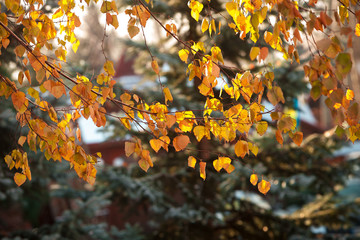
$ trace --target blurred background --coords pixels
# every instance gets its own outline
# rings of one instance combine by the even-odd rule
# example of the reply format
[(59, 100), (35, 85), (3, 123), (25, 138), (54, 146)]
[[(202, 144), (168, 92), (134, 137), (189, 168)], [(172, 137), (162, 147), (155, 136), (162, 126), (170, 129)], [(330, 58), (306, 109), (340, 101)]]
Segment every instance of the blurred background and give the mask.
[[(124, 153), (124, 141), (136, 136), (146, 144), (152, 137), (141, 131), (128, 131), (116, 119), (109, 119), (106, 128), (96, 128), (91, 121), (80, 119), (77, 123), (81, 130), (84, 147), (91, 153), (101, 152), (96, 183), (92, 186), (79, 179), (67, 162), (47, 161), (40, 151), (35, 153), (27, 149), (34, 179), (18, 188), (14, 182), (12, 171), (8, 170), (5, 161), (0, 161), (0, 239), (126, 239), (133, 240), (168, 239), (281, 239), (360, 239), (360, 173), (359, 169), (360, 143), (347, 141), (340, 129), (335, 129), (331, 115), (323, 100), (313, 102), (302, 68), (299, 64), (286, 62), (276, 53), (270, 51), (266, 62), (257, 63), (249, 60), (249, 53), (252, 46), (246, 38), (242, 40), (229, 28), (224, 8), (224, 1), (212, 0), (209, 8), (204, 10), (203, 15), (222, 23), (221, 33), (201, 34), (200, 26), (190, 15), (190, 10), (183, 0), (154, 0), (152, 12), (164, 24), (175, 24), (180, 38), (184, 40), (203, 41), (207, 47), (215, 44), (221, 48), (226, 65), (240, 69), (250, 69), (255, 72), (261, 71), (271, 63), (275, 74), (275, 80), (283, 90), (286, 104), (282, 106), (283, 110), (297, 119), (297, 126), (304, 134), (304, 141), (300, 148), (286, 138), (282, 147), (275, 139), (275, 131), (270, 127), (263, 138), (251, 129), (249, 138), (261, 148), (257, 157), (248, 156), (233, 163), (237, 169), (229, 175), (225, 171), (217, 172), (208, 164), (206, 182), (200, 178), (198, 166), (194, 169), (187, 167), (188, 152), (161, 151), (156, 155), (154, 167), (146, 173), (138, 166), (136, 159), (127, 158)], [(117, 0), (120, 27), (115, 31), (111, 26), (105, 27), (105, 15), (99, 13), (99, 4), (91, 3), (89, 8), (81, 16), (82, 27), (76, 34), (81, 43), (77, 53), (71, 52), (63, 68), (72, 75), (81, 74), (95, 81), (105, 61), (104, 54), (115, 63), (116, 75), (115, 91), (118, 96), (127, 91), (132, 91), (148, 102), (164, 101), (158, 77), (152, 70), (150, 52), (159, 61), (161, 82), (171, 89), (175, 101), (168, 107), (174, 110), (202, 109), (206, 98), (198, 92), (199, 78), (189, 82), (185, 73), (187, 66), (178, 58), (178, 51), (183, 47), (166, 35), (165, 31), (151, 19), (145, 28), (146, 46), (141, 33), (131, 41), (127, 33), (128, 16), (122, 13), (134, 2)], [(0, 155), (3, 159), (16, 145), (18, 137), (27, 131), (17, 124), (11, 103), (2, 99), (0, 107)], [(210, 161), (218, 157), (213, 152), (233, 155), (233, 144), (202, 139), (201, 143), (192, 138), (192, 147), (198, 149), (197, 158)], [(12, 42), (7, 50), (2, 50), (0, 72), (16, 82), (19, 63), (10, 49), (17, 46)], [(248, 181), (253, 171), (271, 182), (271, 190), (264, 196)], [(57, 1), (47, 0), (41, 11), (52, 13), (57, 9)], [(355, 89), (359, 84), (357, 69), (353, 71), (347, 84)], [(119, 109), (109, 103), (105, 103), (107, 111), (121, 117)], [(221, 87), (230, 80), (223, 76), (219, 81), (219, 87), (214, 90), (215, 96), (219, 96)], [(68, 106), (67, 99), (51, 100), (53, 106)], [(233, 101), (222, 91), (222, 97), (226, 106), (232, 106)], [(300, 54), (301, 62), (306, 61), (308, 56), (305, 49)], [(269, 126), (276, 126), (269, 116), (263, 115)], [(264, 101), (265, 106), (270, 110), (275, 107)], [(331, 12), (331, 1), (323, 1), (328, 4)], [(229, 76), (234, 76), (234, 72), (228, 71)], [(267, 28), (273, 27), (269, 20)], [(31, 87), (37, 87), (34, 80)], [(354, 46), (359, 43), (354, 39)]]

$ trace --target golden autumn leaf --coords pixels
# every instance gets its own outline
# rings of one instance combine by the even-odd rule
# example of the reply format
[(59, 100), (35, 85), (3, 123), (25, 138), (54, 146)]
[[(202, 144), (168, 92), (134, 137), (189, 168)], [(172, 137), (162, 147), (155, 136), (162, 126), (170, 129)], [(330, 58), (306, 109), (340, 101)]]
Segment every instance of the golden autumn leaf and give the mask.
[(14, 92), (11, 96), (12, 101), (15, 109), (20, 113), (24, 113), (27, 109), (28, 105), (28, 99), (27, 101), (26, 97), (25, 93), (24, 93), (20, 91), (16, 91), (18, 92)]
[(201, 11), (202, 11), (203, 7), (203, 6), (204, 5), (199, 2), (195, 0), (191, 0), (188, 2), (188, 6), (191, 10), (191, 16), (197, 21), (199, 20), (199, 16)]
[(360, 36), (360, 23), (357, 23), (355, 29), (355, 34), (356, 36)]
[(129, 25), (127, 29), (130, 37), (131, 38), (135, 37), (140, 31), (140, 30), (137, 26), (133, 26)]
[(21, 186), (26, 180), (26, 175), (17, 172), (16, 174), (15, 172), (14, 179), (15, 183), (19, 186)]
[(188, 159), (188, 166), (192, 168), (195, 168), (196, 162), (197, 162), (195, 158), (193, 156), (189, 156)]
[(199, 126), (196, 126), (193, 130), (194, 135), (196, 138), (199, 143), (206, 134), (206, 130), (207, 131), (205, 127), (203, 126), (197, 125)]
[(218, 172), (223, 168), (227, 171), (229, 172), (230, 170), (230, 172), (234, 170), (231, 164), (231, 159), (227, 157), (219, 157), (219, 158), (213, 161), (213, 165), (216, 171), (218, 171)]
[(276, 130), (275, 136), (276, 134), (276, 139), (278, 142), (278, 143), (282, 145), (283, 143), (283, 139), (282, 134), (280, 130)]
[(258, 184), (258, 189), (262, 194), (266, 195), (268, 191), (269, 191), (271, 186), (270, 182), (263, 180)]
[(25, 137), (27, 136), (20, 136), (18, 140), (18, 144), (21, 146), (23, 146), (23, 145), (25, 142), (27, 138)]
[(138, 163), (141, 169), (145, 171), (146, 172), (147, 172), (150, 166), (146, 160), (142, 158), (138, 161)]
[(186, 63), (188, 59), (189, 51), (185, 49), (181, 49), (178, 53), (179, 56), (182, 61)]
[(249, 151), (248, 142), (247, 142), (243, 140), (239, 140), (235, 145), (235, 152), (236, 156), (244, 158), (245, 155), (249, 153)]
[(168, 153), (168, 147), (171, 141), (169, 137), (167, 136), (161, 136), (160, 139), (162, 142), (162, 146)]
[(209, 26), (209, 22), (208, 22), (207, 18), (204, 18), (201, 25), (201, 29), (203, 33), (208, 30)]
[(113, 62), (108, 60), (107, 60), (104, 65), (103, 67), (105, 72), (112, 76), (115, 74), (114, 65), (113, 67)]
[(230, 164), (228, 164), (222, 167), (228, 172), (226, 173), (230, 173), (229, 174), (235, 170), (235, 169), (234, 165)]
[(259, 59), (259, 63), (261, 60), (265, 60), (268, 55), (268, 48), (266, 47), (262, 47), (260, 50)]
[(150, 156), (150, 152), (147, 150), (142, 150), (141, 153), (140, 157), (146, 161), (150, 167), (153, 167), (153, 163)]
[(166, 86), (163, 90), (163, 91), (165, 98), (165, 103), (166, 105), (168, 101), (172, 102), (173, 100), (173, 98), (169, 88), (167, 87)]
[(301, 145), (303, 138), (303, 133), (301, 132), (296, 132), (290, 135), (290, 136), (294, 143), (299, 146)]
[(268, 123), (265, 121), (260, 121), (262, 122), (258, 122), (256, 126), (256, 130), (259, 135), (262, 136), (264, 135), (267, 130), (268, 126)]
[(354, 99), (354, 93), (351, 89), (347, 89), (346, 94), (346, 99), (350, 101)]
[(180, 151), (185, 149), (186, 147), (190, 142), (190, 140), (188, 136), (186, 135), (180, 135), (176, 137), (173, 140), (173, 145), (176, 151)]
[(252, 60), (256, 59), (256, 58), (260, 52), (260, 48), (258, 47), (252, 47), (250, 51), (250, 59)]
[(200, 176), (204, 181), (206, 178), (206, 162), (199, 162), (200, 168)]
[(151, 139), (150, 142), (150, 144), (152, 148), (155, 152), (158, 152), (162, 146), (163, 144), (163, 142), (159, 139)]
[(156, 74), (159, 74), (159, 67), (157, 62), (154, 58), (154, 60), (152, 60), (151, 64), (152, 68)]
[(132, 142), (127, 142), (129, 141), (125, 142), (125, 154), (127, 157), (131, 156), (134, 152), (135, 151), (136, 143)]
[(257, 174), (252, 174), (250, 177), (250, 183), (255, 186), (256, 186), (256, 185), (258, 182), (258, 178)]

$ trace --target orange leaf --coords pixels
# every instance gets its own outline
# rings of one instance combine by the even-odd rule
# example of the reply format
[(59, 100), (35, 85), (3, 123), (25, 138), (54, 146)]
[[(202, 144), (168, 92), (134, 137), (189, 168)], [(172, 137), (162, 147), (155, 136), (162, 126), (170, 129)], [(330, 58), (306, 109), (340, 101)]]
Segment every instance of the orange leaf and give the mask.
[(138, 162), (138, 163), (141, 169), (142, 168), (146, 173), (149, 168), (150, 167), (147, 161), (143, 159), (140, 159)]
[(262, 47), (260, 50), (259, 59), (259, 63), (261, 60), (265, 60), (268, 54), (268, 48), (266, 47)]
[(14, 107), (19, 113), (24, 113), (26, 110), (28, 106), (28, 99), (27, 101), (25, 93), (21, 92), (22, 91), (16, 91), (18, 92), (14, 92), (11, 96)]
[(76, 133), (76, 135), (79, 141), (81, 142), (81, 133), (80, 128), (77, 128)]
[(24, 136), (20, 136), (18, 140), (18, 144), (22, 146), (23, 146), (23, 145), (25, 142), (27, 138)]
[(153, 60), (151, 64), (152, 68), (156, 74), (159, 74), (159, 68), (158, 64), (156, 60)]
[(180, 135), (176, 137), (175, 137), (173, 141), (173, 144), (176, 151), (180, 151), (186, 148), (186, 147), (190, 142), (190, 140), (188, 136), (186, 135)]
[(250, 177), (250, 181), (252, 185), (256, 186), (256, 185), (258, 182), (258, 178), (257, 174), (252, 174)]
[(280, 130), (277, 130), (276, 133), (276, 139), (278, 142), (279, 143), (282, 145), (283, 143), (283, 138)]
[(129, 25), (127, 31), (128, 29), (128, 31), (130, 38), (132, 38), (136, 36), (139, 32), (140, 31), (138, 27), (137, 26), (133, 26)]
[(248, 142), (247, 142), (243, 140), (239, 140), (235, 145), (235, 152), (236, 156), (244, 158), (245, 155), (249, 153)]
[(303, 138), (303, 133), (301, 132), (298, 132), (294, 133), (291, 137), (295, 144), (297, 144), (299, 146), (301, 145)]
[(163, 142), (161, 140), (157, 139), (151, 139), (150, 142), (150, 144), (152, 148), (155, 152), (158, 152), (162, 146)]
[(170, 139), (168, 136), (162, 136), (163, 137), (160, 137), (161, 142), (162, 140), (162, 146), (168, 153), (168, 145), (169, 145), (171, 140)]
[(147, 150), (142, 150), (141, 154), (141, 158), (145, 160), (146, 160), (150, 167), (153, 167), (153, 163), (150, 156), (150, 152)]
[(14, 177), (15, 183), (19, 186), (21, 186), (26, 180), (26, 176), (23, 174), (19, 173), (15, 173)]
[(195, 168), (196, 163), (196, 159), (192, 156), (189, 156), (188, 159), (188, 166), (194, 168)]
[(168, 101), (172, 102), (173, 100), (172, 94), (171, 93), (168, 87), (165, 87), (163, 90), (165, 98), (165, 103), (166, 105)]
[(263, 180), (258, 184), (258, 190), (265, 195), (266, 195), (266, 194), (270, 189), (271, 185), (270, 182)]
[(206, 178), (206, 162), (201, 162), (199, 163), (200, 167), (200, 177), (203, 178), (204, 181)]
[(132, 155), (134, 153), (136, 145), (134, 142), (125, 142), (125, 155), (128, 157)]

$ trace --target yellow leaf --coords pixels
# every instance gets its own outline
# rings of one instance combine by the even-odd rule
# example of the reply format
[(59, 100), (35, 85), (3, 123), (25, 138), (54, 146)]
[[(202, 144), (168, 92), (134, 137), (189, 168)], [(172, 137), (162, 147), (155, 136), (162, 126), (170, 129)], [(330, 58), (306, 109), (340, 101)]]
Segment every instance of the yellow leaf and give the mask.
[(173, 140), (173, 145), (176, 151), (180, 151), (186, 148), (186, 147), (190, 142), (190, 140), (188, 136), (186, 135), (180, 135), (176, 137)]
[(181, 49), (178, 53), (179, 56), (182, 61), (186, 63), (188, 59), (189, 51), (185, 49)]
[(152, 68), (156, 74), (159, 74), (159, 68), (158, 64), (156, 60), (153, 60), (151, 64)]
[(120, 118), (121, 123), (128, 129), (130, 130), (131, 128), (130, 122), (128, 118), (124, 117), (122, 118)]
[(256, 185), (258, 182), (258, 178), (257, 174), (252, 174), (250, 177), (250, 181), (252, 185), (256, 186)]
[(9, 169), (11, 170), (15, 165), (15, 163), (10, 155), (6, 155), (4, 158), (5, 161), (8, 166)]
[(140, 31), (138, 27), (137, 26), (133, 26), (129, 25), (127, 31), (128, 29), (129, 36), (132, 38), (136, 36), (139, 32)]
[(236, 156), (244, 158), (245, 155), (249, 153), (248, 142), (247, 142), (243, 140), (239, 140), (235, 145), (235, 152)]
[(128, 157), (134, 153), (136, 145), (134, 142), (125, 142), (125, 155)]
[(189, 156), (188, 159), (188, 166), (194, 168), (195, 168), (196, 163), (196, 159), (192, 156)]
[(203, 4), (202, 4), (199, 2), (195, 0), (190, 0), (188, 4), (188, 5), (191, 10), (191, 16), (197, 21), (198, 21), (200, 12), (201, 12), (203, 8)]
[(108, 60), (107, 60), (104, 65), (103, 67), (105, 72), (112, 76), (116, 73), (115, 72), (113, 65), (113, 62)]
[(203, 126), (196, 126), (193, 130), (194, 135), (199, 143), (205, 135), (206, 134), (205, 130), (206, 132), (206, 128)]
[(258, 123), (257, 122), (256, 129), (257, 133), (261, 136), (264, 135), (267, 130), (268, 126), (268, 123), (266, 121), (262, 121)]
[(350, 101), (354, 99), (354, 93), (351, 89), (347, 89), (346, 94), (346, 99)]
[(219, 172), (223, 167), (226, 171), (230, 172), (233, 171), (232, 167), (229, 166), (233, 166), (231, 164), (231, 159), (227, 157), (219, 157), (218, 159), (213, 161), (213, 165), (216, 171), (218, 171)]
[(200, 177), (203, 178), (204, 181), (206, 178), (206, 162), (201, 162), (199, 163), (200, 167)]
[(216, 171), (218, 172), (222, 169), (222, 165), (220, 160), (216, 159), (218, 160), (214, 160), (213, 163), (213, 165)]
[(172, 94), (171, 93), (168, 87), (165, 87), (163, 90), (165, 98), (165, 103), (166, 105), (168, 101), (172, 102), (173, 100)]
[(230, 16), (235, 17), (237, 12), (238, 12), (238, 4), (234, 2), (229, 2), (227, 3), (226, 4), (226, 9)]
[(263, 180), (258, 184), (258, 190), (265, 195), (266, 195), (266, 194), (270, 189), (271, 185), (270, 182)]
[(256, 157), (257, 155), (259, 150), (258, 146), (249, 142), (248, 144), (250, 152), (251, 151)]
[(15, 183), (19, 186), (21, 186), (26, 180), (26, 176), (23, 174), (19, 173), (15, 173), (14, 177)]
[(355, 34), (356, 36), (360, 36), (360, 23), (357, 23), (355, 29)]
[(76, 53), (80, 44), (80, 42), (81, 41), (77, 40), (76, 41), (72, 46), (72, 50), (73, 48), (74, 53)]
[(202, 22), (201, 29), (203, 33), (209, 28), (209, 23), (207, 19), (208, 18), (204, 18)]
[(260, 48), (258, 47), (252, 47), (250, 51), (250, 59), (253, 60), (257, 57), (260, 52)]

